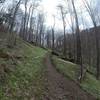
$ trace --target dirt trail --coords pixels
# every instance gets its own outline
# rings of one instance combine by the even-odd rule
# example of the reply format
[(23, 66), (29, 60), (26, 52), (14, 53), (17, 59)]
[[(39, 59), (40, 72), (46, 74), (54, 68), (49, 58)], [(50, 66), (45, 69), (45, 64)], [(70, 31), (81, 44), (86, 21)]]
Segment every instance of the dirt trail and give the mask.
[(45, 63), (47, 67), (46, 83), (46, 91), (45, 96), (43, 100), (96, 100), (94, 97), (85, 92), (77, 85), (72, 81), (70, 79), (66, 78), (58, 72), (56, 70), (53, 66), (52, 64), (49, 56), (48, 55), (45, 59)]

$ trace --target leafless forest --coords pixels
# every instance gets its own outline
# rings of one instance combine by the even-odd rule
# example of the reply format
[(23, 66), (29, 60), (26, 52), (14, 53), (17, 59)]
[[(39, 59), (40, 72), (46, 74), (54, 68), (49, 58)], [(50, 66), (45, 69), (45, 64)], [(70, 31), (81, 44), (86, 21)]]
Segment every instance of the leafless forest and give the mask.
[[(46, 14), (42, 8), (41, 7), (41, 0), (10, 0), (12, 1), (6, 0), (0, 0), (0, 33), (6, 33), (7, 45), (6, 43), (7, 48), (13, 49), (17, 44), (18, 46), (17, 38), (20, 38), (25, 41), (30, 43), (31, 44), (51, 51), (52, 54), (66, 61), (68, 61), (76, 64), (79, 65), (79, 73), (78, 78), (77, 78), (79, 82), (82, 82), (87, 72), (91, 74), (95, 77), (96, 81), (100, 79), (100, 12), (97, 6), (94, 6), (93, 1), (91, 0), (81, 0), (81, 1), (83, 8), (80, 5), (80, 8), (76, 8), (78, 7), (76, 6), (81, 4), (76, 4), (76, 0), (63, 0), (64, 4), (60, 3), (56, 6), (58, 13), (54, 15), (52, 15), (53, 23), (51, 26), (47, 26), (46, 20), (47, 18)], [(57, 20), (56, 20), (58, 16), (60, 17), (59, 21), (60, 20), (62, 24), (57, 26), (63, 27), (60, 29), (56, 26)], [(87, 23), (85, 19), (88, 15), (90, 22), (91, 20), (91, 25), (89, 26), (88, 27), (89, 23)], [(70, 29), (68, 31), (67, 29), (67, 25), (69, 25)], [(80, 26), (80, 22), (83, 27), (82, 29)], [(84, 12), (86, 12), (87, 16), (86, 17)], [(67, 16), (68, 14), (69, 18), (67, 19), (66, 15)], [(50, 99), (46, 99), (44, 100), (48, 100)], [(55, 99), (51, 99), (49, 100), (53, 100)], [(62, 100), (64, 99), (60, 99), (58, 100)]]

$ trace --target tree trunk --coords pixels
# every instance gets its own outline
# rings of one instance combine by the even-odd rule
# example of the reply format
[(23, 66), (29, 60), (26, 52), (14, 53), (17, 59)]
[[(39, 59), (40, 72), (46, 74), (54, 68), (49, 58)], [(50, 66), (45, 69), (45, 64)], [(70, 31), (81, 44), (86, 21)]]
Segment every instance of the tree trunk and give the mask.
[(78, 18), (76, 10), (74, 3), (74, 0), (72, 0), (72, 4), (75, 16), (76, 26), (76, 35), (77, 49), (77, 64), (79, 64), (81, 66), (80, 69), (81, 72), (80, 73), (81, 78), (80, 77), (80, 81), (81, 79), (83, 75), (83, 71), (82, 60), (82, 56), (81, 45), (80, 32), (79, 27)]

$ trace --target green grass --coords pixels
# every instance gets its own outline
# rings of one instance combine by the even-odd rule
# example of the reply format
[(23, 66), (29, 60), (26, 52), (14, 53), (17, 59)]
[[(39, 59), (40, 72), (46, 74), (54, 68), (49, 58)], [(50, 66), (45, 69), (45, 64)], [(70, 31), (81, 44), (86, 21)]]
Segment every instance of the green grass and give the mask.
[(100, 100), (100, 79), (99, 81), (97, 80), (96, 79), (94, 76), (88, 73), (87, 74), (85, 79), (81, 84), (82, 88), (86, 90), (93, 95), (94, 95)]
[(76, 77), (77, 65), (76, 65), (72, 63), (67, 61), (65, 62), (64, 60), (60, 59), (55, 56), (52, 57), (52, 58), (54, 62), (55, 66), (56, 64), (56, 69), (60, 72), (66, 76), (67, 76), (72, 79), (76, 79)]
[[(2, 49), (4, 53), (7, 53), (14, 56), (13, 59), (8, 59), (0, 58), (0, 68), (1, 66), (1, 65), (5, 65), (7, 69), (8, 72), (1, 73), (3, 74), (3, 75), (0, 80), (0, 100), (30, 100), (35, 97), (36, 97), (36, 100), (41, 100), (42, 96), (44, 92), (44, 84), (45, 66), (43, 64), (43, 60), (47, 51), (38, 47), (33, 46), (20, 40), (17, 40), (17, 47), (16, 45), (13, 49), (9, 49), (5, 47), (0, 48), (1, 49)], [(19, 57), (21, 58), (15, 58), (15, 56)]]
[[(56, 65), (56, 69), (60, 72), (64, 74), (66, 76), (70, 78), (75, 81), (77, 80), (76, 77), (78, 68), (77, 65), (70, 62), (64, 61), (60, 59), (55, 56), (53, 56), (52, 59), (53, 59), (53, 63)], [(85, 78), (80, 85), (83, 89), (95, 96), (100, 100), (100, 80), (96, 80), (96, 78), (92, 75), (88, 73), (86, 73), (86, 77)]]

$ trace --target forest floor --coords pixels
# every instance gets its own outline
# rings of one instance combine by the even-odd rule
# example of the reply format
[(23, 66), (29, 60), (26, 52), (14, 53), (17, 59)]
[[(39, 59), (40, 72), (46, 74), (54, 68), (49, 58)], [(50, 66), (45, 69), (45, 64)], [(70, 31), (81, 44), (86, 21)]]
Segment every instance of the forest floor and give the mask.
[[(43, 49), (32, 45), (24, 41), (19, 38), (18, 37), (16, 46), (13, 47), (15, 48), (8, 48), (7, 45), (7, 41), (5, 37), (8, 34), (0, 33), (0, 100), (96, 100), (93, 96), (86, 92), (82, 89), (73, 81), (68, 77), (66, 77), (55, 68), (58, 66), (54, 66), (50, 57), (48, 51), (47, 51)], [(72, 73), (70, 74), (74, 76), (73, 74), (73, 70), (71, 69), (63, 69), (65, 68), (71, 68), (72, 64), (67, 65), (63, 62), (61, 60), (61, 64), (60, 61), (58, 59), (54, 58), (54, 62), (59, 63), (59, 68), (62, 68), (61, 72), (64, 70), (67, 74)], [(95, 79), (96, 84), (95, 85), (99, 84)], [(76, 68), (75, 66), (72, 68)]]
[(53, 63), (53, 64), (57, 71), (67, 78), (73, 81), (78, 85), (79, 85), (80, 88), (86, 92), (87, 92), (96, 97), (98, 99), (96, 100), (100, 100), (100, 80), (97, 80), (95, 76), (95, 75), (92, 74), (88, 72), (87, 71), (82, 81), (81, 82), (80, 84), (78, 81), (78, 70), (80, 70), (80, 68), (77, 64), (73, 63), (72, 63), (68, 61), (63, 60), (58, 57), (54, 56), (52, 56), (51, 59)]
[(45, 65), (47, 66), (46, 74), (47, 72), (46, 78), (47, 82), (46, 83), (46, 89), (45, 93), (46, 92), (44, 100), (96, 100), (93, 96), (84, 91), (76, 84), (75, 83), (74, 81), (70, 80), (70, 79), (65, 77), (60, 73), (56, 70), (51, 61), (50, 57), (47, 55), (47, 56), (44, 61), (45, 61)]
[(6, 35), (6, 33), (0, 33), (0, 100), (43, 100), (42, 97), (45, 90), (44, 86), (45, 78), (44, 79), (45, 73), (45, 69), (46, 69), (44, 65), (43, 64), (43, 60), (45, 56), (47, 51), (43, 49), (32, 45), (18, 38), (17, 40), (17, 44), (12, 48), (8, 48), (7, 45), (7, 41), (5, 37)]

